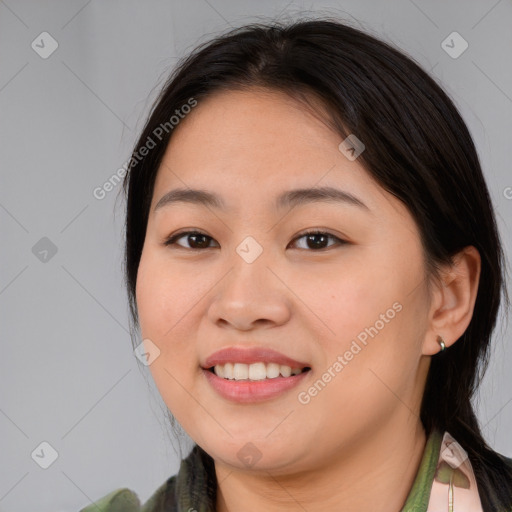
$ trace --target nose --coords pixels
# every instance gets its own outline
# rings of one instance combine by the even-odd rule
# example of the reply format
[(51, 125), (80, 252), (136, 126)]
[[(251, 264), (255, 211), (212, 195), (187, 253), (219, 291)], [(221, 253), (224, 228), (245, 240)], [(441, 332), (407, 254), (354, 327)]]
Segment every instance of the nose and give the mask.
[(279, 276), (279, 271), (265, 255), (265, 250), (258, 258), (250, 263), (237, 253), (233, 256), (231, 269), (218, 284), (208, 310), (209, 320), (221, 327), (231, 327), (237, 330), (248, 331), (260, 326), (274, 327), (285, 324), (289, 320), (291, 312), (291, 298), (292, 294)]

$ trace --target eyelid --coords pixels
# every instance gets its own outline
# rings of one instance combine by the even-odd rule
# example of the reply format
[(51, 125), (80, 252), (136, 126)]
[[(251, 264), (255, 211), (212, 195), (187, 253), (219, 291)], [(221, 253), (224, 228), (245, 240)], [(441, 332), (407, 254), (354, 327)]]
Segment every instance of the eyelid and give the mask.
[[(351, 243), (343, 237), (333, 234), (328, 228), (310, 228), (301, 232), (294, 237), (291, 242), (295, 242), (300, 239), (308, 235), (315, 235), (313, 234), (325, 235), (335, 240), (338, 244), (334, 244), (321, 249), (315, 250), (301, 249), (310, 252), (321, 252), (337, 245), (337, 247)], [(199, 235), (204, 236), (212, 240), (216, 241), (213, 237), (199, 230), (193, 229), (187, 229), (189, 230), (180, 231), (171, 235), (163, 240), (163, 245), (166, 246), (176, 245), (178, 248), (196, 252), (199, 251), (203, 251), (207, 249), (211, 249), (213, 247), (209, 247), (202, 249), (194, 249), (181, 246), (175, 242), (185, 235)]]
[[(214, 238), (199, 230), (193, 229), (189, 229), (187, 230), (183, 230), (171, 235), (168, 237), (164, 238), (163, 242), (162, 242), (164, 246), (177, 245), (175, 241), (186, 235), (199, 235), (207, 237), (214, 241)], [(179, 248), (198, 251), (197, 249), (190, 249), (178, 245)], [(198, 249), (203, 250), (205, 249)]]
[(346, 245), (350, 242), (343, 237), (333, 234), (330, 229), (326, 228), (310, 228), (301, 232), (293, 238), (292, 242), (295, 242), (300, 239), (308, 235), (316, 235), (314, 234), (324, 235), (337, 241), (337, 243), (318, 250), (313, 250), (301, 249), (310, 252), (322, 252), (333, 247)]

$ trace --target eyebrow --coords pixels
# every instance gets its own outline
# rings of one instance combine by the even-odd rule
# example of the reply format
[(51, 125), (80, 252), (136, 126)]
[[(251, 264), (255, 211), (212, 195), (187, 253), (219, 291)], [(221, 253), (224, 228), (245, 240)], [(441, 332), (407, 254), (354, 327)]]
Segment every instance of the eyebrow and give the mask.
[[(289, 190), (282, 193), (277, 197), (275, 204), (275, 208), (293, 207), (307, 204), (320, 202), (335, 203), (343, 203), (355, 206), (370, 211), (367, 205), (354, 195), (348, 192), (333, 187), (326, 186), (322, 187), (306, 188)], [(170, 191), (160, 198), (154, 208), (154, 212), (165, 206), (181, 202), (206, 206), (225, 211), (227, 207), (224, 201), (219, 195), (205, 190), (186, 188), (178, 188)]]

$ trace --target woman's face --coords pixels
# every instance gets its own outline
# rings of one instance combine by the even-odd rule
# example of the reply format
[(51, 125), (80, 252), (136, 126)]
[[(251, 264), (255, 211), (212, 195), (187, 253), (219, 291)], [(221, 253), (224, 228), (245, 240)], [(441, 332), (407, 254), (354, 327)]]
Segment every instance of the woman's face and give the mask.
[[(381, 430), (415, 425), (420, 421), (412, 411), (418, 411), (429, 361), (422, 346), (428, 326), (428, 302), (423, 254), (417, 226), (403, 204), (376, 184), (358, 162), (339, 149), (342, 139), (300, 104), (281, 93), (252, 90), (218, 93), (199, 103), (175, 130), (157, 175), (137, 281), (137, 303), (142, 334), (148, 349), (161, 351), (149, 367), (165, 403), (188, 434), (218, 462), (239, 468), (251, 467), (283, 472), (323, 466)], [(227, 347), (272, 349), (311, 368), (299, 376), (277, 377), (286, 387), (273, 395), (251, 394), (250, 386), (268, 390), (278, 382), (269, 377), (257, 383), (222, 379), (202, 369), (211, 354)], [(224, 207), (192, 201), (170, 201), (154, 209), (164, 195), (175, 189), (198, 189), (218, 196)], [(291, 190), (330, 187), (340, 192), (339, 199), (321, 200), (311, 192), (289, 196), (293, 202), (276, 201)], [(164, 243), (171, 235), (197, 230), (206, 236), (182, 236), (169, 246)], [(231, 395), (223, 395), (210, 382), (216, 378)], [(316, 230), (324, 234), (303, 236), (305, 230)], [(247, 366), (237, 366), (240, 377)], [(372, 140), (362, 140), (367, 149)], [(229, 356), (234, 364), (240, 356)]]

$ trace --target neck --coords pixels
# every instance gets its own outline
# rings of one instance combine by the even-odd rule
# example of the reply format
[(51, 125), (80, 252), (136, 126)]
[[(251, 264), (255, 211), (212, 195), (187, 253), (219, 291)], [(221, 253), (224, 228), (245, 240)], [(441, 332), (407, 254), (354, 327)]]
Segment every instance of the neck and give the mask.
[(308, 512), (347, 511), (397, 512), (401, 510), (416, 477), (426, 444), (425, 432), (420, 420), (416, 417), (414, 428), (402, 418), (379, 426), (378, 431), (331, 452), (328, 460), (323, 460), (317, 467), (295, 473), (274, 475), (271, 470), (258, 472), (242, 470), (215, 461), (215, 468), (218, 485), (216, 511), (221, 512), (236, 512), (242, 509), (246, 512), (264, 511), (273, 512), (308, 510)]

